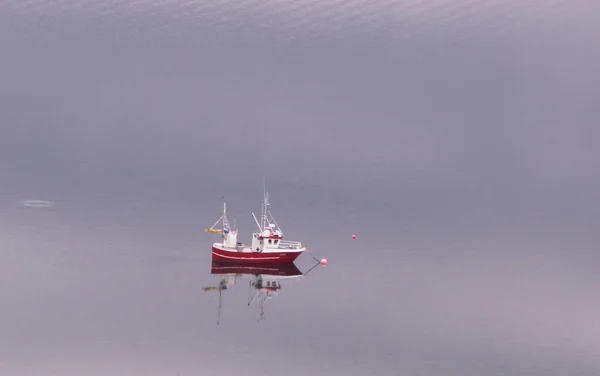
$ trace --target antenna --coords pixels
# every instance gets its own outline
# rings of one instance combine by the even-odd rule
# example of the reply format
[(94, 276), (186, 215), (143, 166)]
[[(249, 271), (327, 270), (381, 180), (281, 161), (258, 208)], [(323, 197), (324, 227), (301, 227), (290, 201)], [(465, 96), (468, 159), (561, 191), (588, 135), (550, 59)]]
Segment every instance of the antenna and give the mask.
[(263, 203), (261, 212), (261, 222), (262, 226), (261, 231), (263, 231), (266, 227), (266, 217), (267, 203), (268, 197), (266, 191), (266, 179), (264, 175), (263, 176)]

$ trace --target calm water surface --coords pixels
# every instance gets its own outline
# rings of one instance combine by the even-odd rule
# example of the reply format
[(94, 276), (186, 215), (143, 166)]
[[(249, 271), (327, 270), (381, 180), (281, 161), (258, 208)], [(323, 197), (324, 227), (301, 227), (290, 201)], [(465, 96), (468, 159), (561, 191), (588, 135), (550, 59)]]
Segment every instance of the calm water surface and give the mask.
[[(599, 5), (590, 1), (343, 1), (73, 1), (7, 0), (0, 3), (0, 310), (0, 375), (277, 375), (573, 375), (600, 375), (600, 303), (597, 298), (600, 207), (598, 72), (600, 57)], [(250, 212), (259, 212), (265, 174), (275, 217), (288, 239), (304, 241), (316, 258), (327, 257), (329, 264), (300, 277), (281, 280), (281, 292), (261, 306), (253, 298), (249, 280), (241, 276), (221, 295), (214, 289), (224, 277), (211, 273), (210, 245), (219, 237), (202, 231), (221, 215), (222, 196), (246, 243), (255, 227)], [(295, 263), (302, 274), (316, 262), (305, 253)], [(50, 201), (52, 205), (31, 205), (27, 200)]]

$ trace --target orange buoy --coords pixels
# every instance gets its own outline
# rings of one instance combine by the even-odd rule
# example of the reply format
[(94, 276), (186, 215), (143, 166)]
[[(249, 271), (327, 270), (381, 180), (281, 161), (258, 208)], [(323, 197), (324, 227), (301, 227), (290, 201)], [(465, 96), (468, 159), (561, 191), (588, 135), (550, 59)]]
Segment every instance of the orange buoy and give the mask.
[(323, 267), (327, 265), (327, 260), (324, 258), (322, 258), (320, 262)]
[(356, 236), (354, 233), (352, 236), (353, 241), (355, 239), (356, 237)]

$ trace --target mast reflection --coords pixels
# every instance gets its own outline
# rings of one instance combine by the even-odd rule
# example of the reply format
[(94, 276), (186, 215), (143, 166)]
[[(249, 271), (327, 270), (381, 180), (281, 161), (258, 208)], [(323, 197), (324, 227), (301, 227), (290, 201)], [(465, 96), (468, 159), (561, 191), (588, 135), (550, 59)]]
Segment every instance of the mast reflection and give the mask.
[(234, 287), (238, 281), (238, 277), (247, 279), (249, 288), (248, 305), (257, 304), (260, 308), (260, 312), (258, 320), (264, 319), (264, 303), (276, 297), (280, 294), (282, 287), (282, 281), (288, 279), (295, 279), (303, 277), (315, 267), (303, 274), (294, 264), (274, 265), (255, 265), (212, 262), (211, 269), (211, 274), (213, 277), (220, 278), (218, 285), (202, 287), (204, 291), (213, 291), (218, 292), (218, 312), (217, 325), (219, 325), (222, 308), (222, 296), (223, 292)]

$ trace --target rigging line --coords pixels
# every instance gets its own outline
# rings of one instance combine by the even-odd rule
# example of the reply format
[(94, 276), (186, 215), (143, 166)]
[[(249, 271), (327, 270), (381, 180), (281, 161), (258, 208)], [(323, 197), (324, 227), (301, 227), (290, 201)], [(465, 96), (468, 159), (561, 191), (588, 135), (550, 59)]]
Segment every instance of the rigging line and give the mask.
[(223, 220), (223, 216), (222, 216), (212, 225), (214, 226), (209, 227), (212, 229), (217, 225), (219, 221), (221, 221), (222, 218)]
[(304, 276), (305, 276), (311, 271), (315, 268), (320, 265), (320, 262), (316, 264), (312, 267), (305, 273), (304, 272)]
[(320, 263), (320, 260), (319, 260), (312, 255), (308, 249), (306, 249), (306, 252), (316, 261)]

